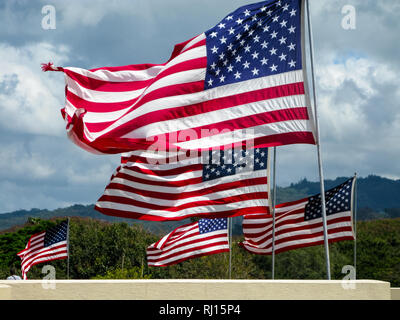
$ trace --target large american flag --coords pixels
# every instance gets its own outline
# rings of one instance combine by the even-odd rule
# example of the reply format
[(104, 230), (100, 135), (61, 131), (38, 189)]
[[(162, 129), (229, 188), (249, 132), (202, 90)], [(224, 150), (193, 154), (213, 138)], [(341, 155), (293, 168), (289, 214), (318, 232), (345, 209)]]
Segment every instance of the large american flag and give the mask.
[(27, 280), (27, 274), (31, 267), (37, 264), (54, 260), (65, 259), (68, 257), (68, 243), (67, 239), (68, 229), (68, 221), (63, 221), (62, 223), (45, 231), (32, 235), (27, 244), (25, 249), (16, 254), (21, 258), (21, 268), (23, 279)]
[[(276, 206), (275, 245), (275, 253), (278, 253), (299, 248), (324, 244), (323, 225), (321, 203), (321, 196), (319, 194), (314, 196), (296, 201), (281, 204)], [(327, 220), (327, 226), (329, 243), (346, 240), (354, 240), (352, 212), (353, 193), (355, 178), (352, 178), (338, 186), (325, 192)], [(243, 232), (245, 237), (244, 241), (240, 243), (240, 246), (252, 253), (268, 255), (272, 253), (273, 221), (271, 214), (255, 214), (244, 216), (243, 223)]]
[(218, 219), (200, 219), (199, 221), (179, 227), (155, 243), (149, 246), (147, 250), (147, 260), (149, 266), (160, 267), (172, 265), (193, 258), (225, 252), (229, 252), (228, 227), (227, 218), (222, 218)]
[(269, 0), (241, 7), (227, 16), (213, 28), (187, 41), (175, 46), (171, 58), (164, 64), (145, 64), (116, 67), (106, 67), (89, 70), (74, 67), (56, 68), (51, 64), (44, 66), (44, 70), (64, 71), (66, 81), (66, 103), (62, 113), (67, 123), (67, 131), (70, 138), (82, 148), (97, 153), (121, 153), (136, 150), (146, 150), (156, 142), (168, 148), (194, 149), (224, 146), (253, 139), (255, 147), (267, 147), (298, 143), (315, 144), (313, 115), (305, 88), (305, 76), (303, 24), (303, 4), (301, 0)]
[(202, 151), (199, 156), (175, 157), (156, 159), (164, 163), (152, 164), (148, 154), (139, 155), (133, 152), (124, 156), (121, 165), (113, 175), (103, 194), (95, 205), (95, 209), (107, 215), (146, 220), (160, 221), (167, 220), (180, 220), (192, 217), (218, 218), (242, 215), (252, 213), (266, 213), (269, 205), (269, 161), (268, 148), (245, 149), (237, 148), (235, 149)]

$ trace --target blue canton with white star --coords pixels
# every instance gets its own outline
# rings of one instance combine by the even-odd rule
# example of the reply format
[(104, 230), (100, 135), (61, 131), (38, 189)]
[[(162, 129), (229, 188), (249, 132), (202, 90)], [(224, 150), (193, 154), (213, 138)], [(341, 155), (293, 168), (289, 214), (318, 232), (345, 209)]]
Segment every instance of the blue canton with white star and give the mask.
[(258, 148), (250, 151), (244, 149), (236, 150), (234, 149), (209, 151), (209, 157), (203, 166), (203, 181), (208, 181), (241, 173), (262, 170), (266, 170), (268, 166), (268, 148)]
[(301, 36), (301, 0), (270, 0), (242, 7), (226, 17), (215, 27), (206, 32), (207, 54), (208, 63), (205, 81), (205, 89), (209, 89), (238, 82), (302, 69)]
[(67, 239), (68, 222), (66, 221), (65, 221), (60, 224), (54, 227), (47, 230), (46, 231), (44, 239), (44, 247), (50, 246), (54, 244), (62, 241), (66, 241)]
[[(352, 210), (351, 209), (352, 197), (352, 190), (354, 179), (353, 177), (347, 181), (336, 187), (325, 192), (326, 212), (327, 215), (330, 215), (348, 211)], [(319, 194), (310, 198), (305, 208), (305, 221), (320, 218), (322, 217), (322, 210), (321, 195)]]
[(199, 233), (202, 234), (215, 231), (227, 229), (227, 218), (217, 218), (215, 219), (201, 219), (198, 221), (199, 227)]

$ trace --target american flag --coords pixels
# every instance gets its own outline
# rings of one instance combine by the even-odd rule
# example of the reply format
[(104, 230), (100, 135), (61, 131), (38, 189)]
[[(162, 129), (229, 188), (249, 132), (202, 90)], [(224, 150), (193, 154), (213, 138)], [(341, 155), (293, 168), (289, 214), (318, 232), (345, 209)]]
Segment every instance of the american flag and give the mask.
[(65, 259), (68, 257), (68, 241), (67, 237), (68, 231), (68, 221), (63, 221), (62, 223), (45, 231), (32, 235), (27, 244), (25, 249), (16, 254), (21, 258), (21, 267), (23, 279), (27, 280), (27, 274), (31, 267), (37, 264), (54, 260)]
[(162, 267), (172, 265), (193, 258), (225, 252), (229, 252), (229, 244), (228, 235), (227, 218), (201, 219), (199, 221), (179, 227), (155, 243), (149, 246), (147, 250), (147, 260), (149, 266), (158, 267)]
[(50, 64), (44, 66), (44, 70), (64, 71), (66, 81), (66, 103), (62, 113), (67, 123), (67, 131), (70, 138), (81, 147), (95, 153), (121, 153), (136, 150), (146, 150), (157, 141), (166, 148), (195, 149), (225, 146), (253, 139), (255, 147), (267, 147), (299, 143), (315, 144), (313, 115), (305, 88), (304, 42), (302, 21), (303, 13), (302, 0), (270, 0), (244, 6), (231, 13), (213, 28), (187, 41), (175, 46), (171, 58), (164, 64), (146, 64), (117, 67), (106, 67), (88, 70), (74, 67), (54, 67)]
[(149, 164), (149, 158), (136, 155), (132, 153), (123, 158), (122, 164), (113, 175), (103, 194), (95, 205), (95, 209), (107, 215), (146, 220), (160, 221), (167, 220), (180, 220), (191, 217), (218, 218), (242, 215), (252, 213), (261, 213), (267, 211), (269, 195), (269, 163), (268, 148), (244, 149), (238, 149), (203, 151), (199, 157), (188, 157), (184, 159), (168, 159), (169, 163), (157, 164)]
[[(275, 253), (278, 253), (299, 248), (319, 245), (324, 243), (321, 201), (321, 195), (319, 194), (314, 196), (296, 201), (281, 204), (276, 206), (275, 245)], [(353, 193), (355, 178), (352, 178), (338, 186), (325, 192), (326, 202), (327, 224), (329, 243), (346, 240), (354, 240), (352, 213)], [(272, 242), (273, 222), (271, 214), (255, 214), (244, 216), (243, 223), (243, 232), (245, 236), (245, 240), (239, 245), (251, 253), (268, 255), (272, 253)]]

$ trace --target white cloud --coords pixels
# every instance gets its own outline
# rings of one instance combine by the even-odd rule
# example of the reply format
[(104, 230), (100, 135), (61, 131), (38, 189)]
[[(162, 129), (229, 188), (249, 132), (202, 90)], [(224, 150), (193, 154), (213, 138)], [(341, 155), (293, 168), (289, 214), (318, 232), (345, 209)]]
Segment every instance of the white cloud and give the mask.
[(15, 47), (4, 43), (0, 43), (0, 125), (7, 130), (17, 132), (56, 135), (62, 134), (65, 126), (60, 113), (60, 109), (64, 102), (64, 79), (63, 74), (45, 73), (41, 72), (41, 63), (50, 61), (54, 61), (55, 64), (61, 64), (68, 60), (68, 49), (64, 46), (60, 46), (56, 47), (47, 43), (28, 44), (21, 47)]

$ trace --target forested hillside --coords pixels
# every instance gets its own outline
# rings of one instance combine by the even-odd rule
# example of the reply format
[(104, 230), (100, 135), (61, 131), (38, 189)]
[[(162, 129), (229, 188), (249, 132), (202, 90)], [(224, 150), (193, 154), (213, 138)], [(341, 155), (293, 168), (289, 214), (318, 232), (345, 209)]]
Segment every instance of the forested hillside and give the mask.
[[(86, 218), (71, 218), (70, 235), (70, 279), (114, 279), (151, 278), (156, 279), (181, 278), (228, 279), (228, 268), (229, 254), (225, 253), (191, 260), (173, 266), (162, 268), (148, 268), (146, 260), (146, 247), (160, 238), (139, 225), (129, 225), (125, 223), (112, 223)], [(359, 221), (357, 225), (357, 278), (390, 281), (392, 286), (400, 287), (400, 219), (382, 219), (370, 221)], [(276, 279), (326, 279), (323, 245), (281, 253), (276, 256)], [(11, 274), (20, 274), (20, 260), (16, 253), (23, 249), (31, 235), (56, 224), (60, 219), (45, 220), (31, 219), (24, 227), (16, 228), (14, 231), (0, 234), (0, 278), (4, 279)], [(232, 254), (232, 278), (237, 279), (271, 279), (271, 257), (252, 255), (235, 244), (241, 240), (241, 236), (235, 236)], [(341, 273), (344, 265), (353, 265), (354, 241), (345, 241), (330, 245), (330, 251), (333, 279), (341, 279), (346, 275)], [(65, 279), (67, 268), (66, 259), (48, 263), (56, 267), (56, 279)], [(40, 279), (45, 276), (41, 272), (43, 264), (33, 267), (28, 274), (29, 279)]]

